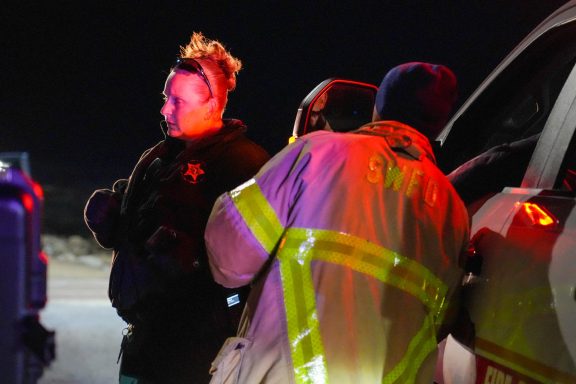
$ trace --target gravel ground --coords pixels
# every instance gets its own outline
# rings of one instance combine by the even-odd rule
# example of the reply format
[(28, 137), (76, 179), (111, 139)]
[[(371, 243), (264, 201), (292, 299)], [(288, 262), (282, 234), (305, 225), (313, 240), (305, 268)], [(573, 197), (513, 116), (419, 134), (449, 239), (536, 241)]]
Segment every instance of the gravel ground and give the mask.
[(47, 234), (42, 235), (42, 244), (44, 252), (46, 253), (50, 260), (54, 260), (68, 262), (75, 262), (98, 269), (108, 269), (110, 264), (112, 251), (101, 248), (93, 238), (86, 238), (78, 235), (66, 236)]

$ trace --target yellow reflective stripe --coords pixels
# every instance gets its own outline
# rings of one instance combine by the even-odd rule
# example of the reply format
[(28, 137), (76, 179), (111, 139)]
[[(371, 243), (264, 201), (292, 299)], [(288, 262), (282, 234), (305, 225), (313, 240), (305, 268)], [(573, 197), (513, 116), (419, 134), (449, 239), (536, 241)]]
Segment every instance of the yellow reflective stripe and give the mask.
[(284, 229), (271, 205), (263, 194), (260, 188), (253, 178), (230, 192), (230, 196), (239, 212), (250, 229), (256, 238), (262, 246), (268, 253), (272, 253)]
[[(305, 255), (296, 259), (292, 253), (280, 251), (278, 255), (283, 289), (287, 328), (296, 383), (328, 383), (326, 364), (323, 345), (319, 330), (319, 323), (316, 311), (315, 291), (313, 285), (310, 264), (311, 259)], [(282, 243), (280, 249), (284, 248)]]
[[(424, 359), (436, 348), (435, 329), (435, 322), (440, 322), (444, 312), (446, 285), (422, 265), (396, 253), (357, 237), (333, 231), (289, 228), (282, 241), (278, 252), (286, 306), (288, 331), (295, 368), (299, 373), (297, 383), (322, 382), (311, 378), (324, 377), (321, 373), (326, 371), (324, 357), (315, 305), (315, 293), (311, 277), (310, 260), (319, 260), (341, 265), (394, 286), (418, 298), (429, 308), (430, 312), (421, 328), (410, 342), (406, 352), (400, 361), (383, 379), (383, 383), (413, 382)], [(294, 274), (303, 275), (303, 281), (295, 281)], [(300, 288), (294, 284), (303, 284)]]
[[(320, 337), (318, 319), (316, 314), (314, 289), (311, 276), (310, 260), (296, 259), (289, 255), (278, 254), (284, 295), (284, 304), (286, 313), (288, 337), (291, 349), (295, 378), (297, 383), (327, 383), (327, 376), (323, 345)], [(284, 230), (273, 209), (253, 178), (231, 192), (230, 195), (237, 209), (256, 238), (267, 252), (272, 254), (280, 237)]]
[(406, 257), (361, 238), (342, 233), (326, 230), (314, 230), (295, 228), (288, 228), (286, 234), (285, 247), (314, 251), (313, 258), (319, 260), (342, 265), (357, 271), (374, 277), (381, 281), (389, 284), (407, 292), (416, 297), (427, 306), (436, 318), (437, 322), (441, 322), (446, 308), (445, 298), (447, 291), (446, 285), (425, 267), (419, 263)]
[(430, 317), (426, 317), (424, 325), (410, 342), (407, 351), (401, 360), (390, 372), (385, 375), (382, 382), (383, 384), (406, 383), (412, 383), (416, 382), (416, 376), (420, 367), (427, 356), (437, 348), (435, 332), (435, 327)]

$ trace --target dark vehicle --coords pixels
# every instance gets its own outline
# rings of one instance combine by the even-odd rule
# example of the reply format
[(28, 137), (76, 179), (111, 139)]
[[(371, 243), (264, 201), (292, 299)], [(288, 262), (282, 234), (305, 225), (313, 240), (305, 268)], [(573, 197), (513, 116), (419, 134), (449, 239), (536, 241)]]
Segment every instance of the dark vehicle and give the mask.
[[(476, 262), (464, 283), (468, 287), (466, 305), (475, 329), (473, 345), (463, 347), (450, 336), (441, 346), (443, 354), (439, 363), (438, 383), (576, 383), (576, 65), (576, 1), (570, 1), (547, 18), (504, 59), (454, 115), (438, 138), (440, 166), (458, 186), (465, 187), (465, 198), (472, 220), (472, 248)], [(294, 130), (295, 136), (311, 131), (312, 104), (327, 90), (319, 86), (304, 101), (298, 113)], [(370, 85), (360, 84), (357, 91), (369, 93)]]
[(46, 286), (47, 259), (42, 251), (40, 241), (43, 198), (41, 187), (29, 177), (29, 166), (25, 153), (0, 153), (0, 254), (2, 267), (0, 269), (0, 381), (4, 383), (24, 384), (35, 383), (42, 375), (44, 366), (48, 366), (55, 356), (54, 332), (46, 330), (40, 322), (40, 312), (45, 306), (47, 298)]

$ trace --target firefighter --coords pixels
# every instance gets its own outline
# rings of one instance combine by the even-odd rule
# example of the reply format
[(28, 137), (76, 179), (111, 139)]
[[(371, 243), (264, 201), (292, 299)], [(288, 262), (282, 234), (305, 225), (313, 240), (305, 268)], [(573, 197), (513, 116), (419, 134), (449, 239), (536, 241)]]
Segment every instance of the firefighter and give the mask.
[(239, 383), (432, 383), (436, 359), (437, 334), (450, 300), (460, 283), (462, 275), (459, 258), (468, 241), (468, 217), (465, 207), (444, 175), (438, 170), (429, 140), (433, 139), (446, 122), (456, 97), (456, 77), (446, 66), (412, 62), (395, 67), (384, 78), (377, 93), (373, 121), (350, 134), (319, 131), (304, 136), (272, 158), (253, 179), (219, 197), (212, 211), (205, 234), (211, 270), (216, 281), (228, 288), (252, 284), (237, 337), (227, 340), (212, 365), (213, 383), (226, 382), (226, 378), (237, 378)]

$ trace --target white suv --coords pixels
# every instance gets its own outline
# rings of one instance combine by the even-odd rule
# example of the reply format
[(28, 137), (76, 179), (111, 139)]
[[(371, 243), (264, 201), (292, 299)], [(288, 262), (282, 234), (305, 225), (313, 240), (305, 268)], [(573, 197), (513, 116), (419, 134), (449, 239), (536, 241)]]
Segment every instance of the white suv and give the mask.
[[(571, 1), (552, 14), (521, 42), (479, 87), (454, 116), (439, 137), (441, 144), (441, 164), (445, 171), (452, 171), (449, 176), (469, 207), (472, 219), (472, 245), (481, 263), (477, 263), (476, 277), (470, 280), (466, 304), (475, 327), (474, 356), (466, 382), (489, 383), (576, 383), (576, 209), (576, 134), (576, 1)], [(465, 366), (457, 361), (466, 357), (466, 353), (454, 353), (453, 345), (448, 344), (444, 368), (446, 382), (462, 382), (457, 372)]]

